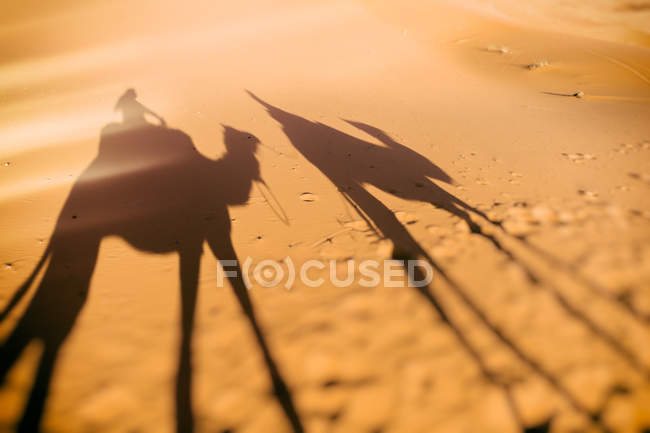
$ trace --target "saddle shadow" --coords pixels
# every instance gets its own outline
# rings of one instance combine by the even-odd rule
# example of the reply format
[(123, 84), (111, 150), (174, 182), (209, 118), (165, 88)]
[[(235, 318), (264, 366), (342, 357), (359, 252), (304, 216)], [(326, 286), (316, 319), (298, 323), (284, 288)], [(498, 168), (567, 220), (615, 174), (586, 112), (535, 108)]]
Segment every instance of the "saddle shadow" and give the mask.
[[(0, 385), (29, 343), (39, 340), (43, 348), (34, 383), (16, 430), (31, 433), (38, 432), (58, 354), (85, 304), (102, 239), (108, 236), (119, 236), (136, 249), (156, 254), (177, 253), (179, 258), (181, 301), (181, 334), (175, 388), (176, 432), (194, 432), (192, 396), (192, 335), (196, 305), (200, 261), (204, 242), (219, 261), (227, 261), (231, 270), (238, 259), (231, 240), (231, 221), (227, 206), (246, 204), (254, 181), (261, 181), (259, 164), (255, 156), (259, 141), (251, 134), (225, 125), (223, 131), (226, 153), (218, 160), (207, 158), (196, 150), (190, 137), (180, 130), (166, 128), (164, 120), (138, 102), (134, 91), (130, 88), (119, 100), (116, 108), (122, 111), (124, 121), (107, 125), (101, 132), (98, 154), (76, 181), (60, 213), (46, 250), (32, 274), (16, 292), (2, 312), (4, 319), (16, 305), (44, 266), (43, 277), (27, 307), (9, 336), (0, 348)], [(240, 269), (235, 267), (235, 276), (229, 273), (229, 281), (263, 355), (275, 395), (295, 432), (304, 431), (290, 393), (276, 365), (259, 324)], [(151, 124), (145, 118), (145, 114), (158, 118), (160, 125)]]

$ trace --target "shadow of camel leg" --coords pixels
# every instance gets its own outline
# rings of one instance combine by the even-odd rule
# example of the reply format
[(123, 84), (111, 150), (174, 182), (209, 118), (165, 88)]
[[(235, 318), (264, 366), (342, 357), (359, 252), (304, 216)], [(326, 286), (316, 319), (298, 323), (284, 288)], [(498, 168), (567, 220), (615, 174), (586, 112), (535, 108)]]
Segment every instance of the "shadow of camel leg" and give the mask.
[(49, 390), (52, 375), (58, 354), (62, 341), (60, 342), (46, 345), (42, 354), (32, 390), (21, 420), (18, 425), (16, 432), (21, 433), (33, 433), (39, 431), (40, 422)]
[[(495, 222), (489, 219), (485, 213), (471, 206), (454, 196), (443, 191), (445, 195), (445, 199), (440, 201), (431, 201), (430, 203), (434, 206), (445, 210), (451, 214), (458, 217), (467, 223), (471, 232), (480, 236), (489, 241), (496, 248), (508, 257), (508, 259), (523, 266), (523, 263), (516, 257), (512, 251), (502, 245), (502, 243), (492, 234), (488, 233), (477, 223), (471, 219), (470, 212), (479, 216), (487, 222), (497, 227), (501, 227), (500, 223)], [(524, 266), (523, 268), (529, 281), (534, 284), (538, 284), (538, 280), (528, 267)]]
[(4, 385), (9, 372), (26, 347), (34, 337), (25, 332), (25, 327), (19, 324), (0, 348), (0, 387)]
[(42, 416), (49, 391), (52, 376), (60, 349), (73, 327), (79, 314), (85, 303), (98, 252), (99, 242), (96, 238), (62, 238), (54, 234), (52, 244), (52, 257), (41, 282), (36, 290), (33, 298), (7, 341), (0, 350), (1, 367), (0, 372), (3, 379), (15, 363), (28, 343), (34, 340), (41, 340), (44, 346), (33, 386), (27, 403), (16, 431), (33, 433), (39, 431)]
[[(261, 329), (256, 318), (253, 305), (244, 282), (238, 260), (230, 239), (228, 235), (216, 235), (208, 238), (208, 243), (215, 256), (221, 261), (236, 261), (236, 277), (229, 277), (229, 281), (242, 309), (248, 320), (252, 328), (259, 347), (260, 347), (271, 379), (275, 396), (282, 407), (287, 417), (291, 424), (294, 433), (303, 433), (304, 429), (293, 402), (291, 394), (274, 361)], [(231, 266), (225, 266), (231, 268)]]
[[(509, 239), (514, 240), (542, 259), (549, 263), (555, 268), (562, 271), (571, 278), (587, 288), (593, 293), (616, 305), (623, 310), (630, 314), (644, 325), (650, 322), (650, 315), (642, 312), (631, 304), (617, 297), (593, 280), (581, 273), (579, 267), (574, 264), (562, 260), (551, 253), (537, 246), (522, 235), (514, 235), (505, 230), (500, 221), (495, 221), (489, 218), (482, 212), (468, 205), (457, 198), (453, 197), (456, 204), (464, 209), (475, 213), (482, 217), (485, 221), (500, 228), (499, 235)], [(525, 264), (527, 276), (532, 283), (538, 283), (538, 279), (529, 268)], [(489, 240), (499, 248), (505, 251), (501, 244), (494, 235), (490, 235)], [(516, 259), (513, 252), (509, 251), (507, 253), (512, 259)], [(479, 229), (476, 233), (483, 234)], [(523, 265), (520, 259), (520, 264)]]
[(197, 293), (201, 253), (201, 243), (196, 244), (179, 252), (180, 265), (181, 305), (181, 338), (176, 386), (176, 433), (192, 433), (194, 429), (194, 422), (192, 404), (192, 370), (191, 349)]
[[(361, 186), (357, 184), (346, 191), (350, 199), (358, 206), (377, 227), (384, 237), (392, 241), (394, 246), (393, 258), (404, 260), (414, 259), (418, 254), (429, 263), (437, 274), (451, 286), (452, 290), (463, 295), (463, 299), (466, 303), (470, 302), (457, 285), (431, 257), (423, 249), (403, 225), (397, 219), (392, 211)], [(501, 383), (491, 370), (479, 352), (478, 348), (473, 345), (467, 336), (451, 317), (430, 286), (423, 286), (412, 288), (425, 298), (447, 326), (454, 334), (460, 344), (467, 353), (476, 363), (484, 377), (492, 384), (501, 388), (509, 404), (512, 415), (515, 420), (524, 430), (522, 418), (513, 398), (510, 387), (506, 384)], [(464, 219), (469, 217), (465, 211), (451, 204), (449, 211)], [(425, 279), (419, 268), (415, 266), (413, 278), (417, 281), (421, 281)], [(482, 314), (472, 303), (472, 311)]]
[(442, 209), (460, 218), (466, 222), (473, 233), (482, 234), (482, 230), (479, 225), (472, 220), (468, 212), (471, 212), (492, 223), (493, 224), (498, 225), (490, 220), (485, 213), (478, 209), (471, 206), (460, 199), (441, 188), (436, 186), (435, 189), (436, 190), (435, 194), (436, 198), (427, 200), (435, 207)]
[(0, 313), (0, 323), (2, 323), (26, 294), (39, 273), (42, 267), (49, 258), (51, 251), (51, 244), (48, 245), (32, 272), (19, 288), (13, 293), (11, 299), (5, 305)]
[[(356, 183), (344, 191), (344, 192), (356, 206), (355, 210), (365, 219), (373, 222), (383, 237), (392, 241), (394, 248), (394, 257), (399, 258), (405, 258), (401, 256), (407, 256), (414, 259), (419, 255), (428, 259), (428, 255), (390, 209), (366, 190), (362, 185)], [(365, 217), (361, 212), (365, 213)]]

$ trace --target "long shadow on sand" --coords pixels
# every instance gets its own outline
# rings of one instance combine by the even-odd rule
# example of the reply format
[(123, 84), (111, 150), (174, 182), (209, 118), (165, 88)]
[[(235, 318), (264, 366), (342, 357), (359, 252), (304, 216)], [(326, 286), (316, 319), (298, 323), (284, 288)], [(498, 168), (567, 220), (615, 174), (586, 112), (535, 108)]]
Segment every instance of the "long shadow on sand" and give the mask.
[[(181, 335), (175, 391), (176, 411), (176, 431), (186, 433), (194, 431), (191, 392), (192, 373), (191, 346), (200, 262), (204, 241), (219, 260), (238, 260), (230, 236), (231, 229), (228, 206), (246, 204), (254, 180), (261, 180), (255, 152), (259, 143), (254, 135), (224, 126), (225, 155), (217, 160), (206, 158), (195, 149), (190, 137), (179, 130), (166, 128), (163, 119), (136, 101), (134, 90), (129, 90), (120, 99), (116, 108), (122, 111), (124, 122), (107, 125), (101, 133), (98, 155), (75, 183), (61, 211), (47, 248), (35, 270), (2, 312), (3, 319), (26, 292), (41, 268), (48, 261), (43, 277), (23, 315), (0, 349), (0, 384), (30, 341), (41, 340), (43, 351), (31, 393), (16, 431), (33, 433), (38, 431), (52, 376), (60, 350), (85, 304), (101, 241), (105, 236), (119, 236), (138, 250), (154, 253), (177, 253), (180, 261), (180, 283), (182, 304)], [(277, 368), (258, 322), (240, 270), (236, 269), (237, 276), (228, 278), (233, 290), (250, 324), (266, 364), (275, 395), (296, 433), (303, 431), (289, 391)], [(145, 114), (156, 116), (162, 125), (154, 125), (145, 121)]]
[[(314, 122), (271, 105), (250, 92), (250, 96), (264, 107), (272, 118), (278, 122), (293, 146), (332, 182), (347, 201), (379, 236), (390, 240), (394, 244), (393, 258), (403, 260), (419, 257), (426, 259), (433, 267), (439, 277), (465, 305), (478, 321), (484, 325), (513, 355), (544, 380), (573, 407), (601, 429), (607, 431), (600, 419), (603, 407), (618, 390), (614, 388), (605, 397), (602, 407), (595, 410), (584, 407), (557, 377), (499, 328), (469, 295), (467, 290), (441, 267), (418, 243), (390, 209), (366, 190), (364, 184), (370, 185), (403, 199), (425, 202), (459, 217), (467, 223), (473, 233), (484, 238), (493, 245), (499, 254), (516, 263), (526, 272), (531, 285), (545, 288), (555, 295), (559, 305), (573, 318), (582, 322), (596, 337), (601, 338), (639, 370), (644, 368), (630, 353), (589, 318), (571, 305), (557, 290), (540, 282), (539, 277), (494, 235), (485, 231), (475, 218), (493, 226), (491, 232), (500, 231), (505, 234), (498, 223), (492, 222), (479, 210), (472, 207), (435, 184), (431, 179), (452, 183), (452, 178), (426, 158), (394, 140), (381, 130), (363, 123), (348, 121), (348, 123), (380, 141), (385, 146), (378, 146), (318, 122)], [(515, 404), (511, 391), (512, 384), (505, 381), (487, 365), (480, 353), (447, 312), (443, 301), (428, 287), (415, 288), (427, 301), (453, 333), (468, 355), (476, 362), (484, 377), (492, 384), (502, 389), (511, 407), (514, 417), (524, 432), (541, 432), (549, 430), (549, 422), (531, 426), (525, 424)], [(423, 281), (425, 276), (415, 274), (416, 281)]]

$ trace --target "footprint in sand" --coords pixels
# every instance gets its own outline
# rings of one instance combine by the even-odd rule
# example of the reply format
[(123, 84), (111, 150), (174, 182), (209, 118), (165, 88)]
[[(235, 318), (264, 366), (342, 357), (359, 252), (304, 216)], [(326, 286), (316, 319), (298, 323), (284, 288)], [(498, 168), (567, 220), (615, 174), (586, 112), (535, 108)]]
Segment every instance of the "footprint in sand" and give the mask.
[(352, 221), (344, 223), (343, 225), (345, 228), (349, 228), (352, 230), (362, 232), (368, 231), (372, 228), (367, 224), (367, 222), (363, 220), (354, 220), (356, 221)]
[(630, 209), (629, 211), (632, 215), (641, 217), (650, 220), (650, 211), (644, 211), (636, 209)]
[(519, 185), (520, 181), (523, 176), (521, 173), (510, 171), (507, 180), (510, 184)]
[(449, 228), (440, 226), (441, 225), (429, 225), (425, 228), (429, 233), (437, 237), (443, 238), (447, 236), (452, 232)]
[(630, 144), (625, 143), (621, 143), (621, 144), (613, 149), (613, 152), (625, 155), (635, 150), (634, 146)]
[(537, 226), (538, 224), (528, 207), (520, 206), (516, 206), (508, 209), (504, 217), (502, 224), (506, 232), (516, 236), (522, 236), (530, 234), (537, 230)]
[(510, 54), (511, 52), (510, 48), (506, 47), (507, 46), (494, 45), (490, 45), (487, 47), (487, 51), (490, 52), (498, 53), (503, 54)]
[(574, 153), (562, 153), (562, 155), (570, 161), (577, 164), (580, 164), (586, 161), (593, 160), (597, 159), (597, 156), (592, 154)]
[(426, 228), (427, 232), (441, 240), (449, 238), (455, 238), (464, 237), (464, 235), (468, 235), (472, 232), (470, 228), (466, 221), (461, 220), (450, 226), (443, 226), (435, 224), (429, 225)]
[(650, 174), (646, 173), (628, 173), (629, 174), (627, 175), (633, 179), (637, 180), (650, 184)]
[(446, 238), (448, 239), (442, 239), (437, 245), (430, 249), (430, 253), (436, 260), (451, 261), (455, 260), (465, 249), (465, 241), (457, 239)]
[(354, 255), (354, 251), (334, 245), (331, 242), (327, 243), (320, 249), (319, 254), (321, 258), (329, 260), (344, 261), (351, 259)]
[(547, 206), (543, 205), (538, 205), (533, 207), (530, 211), (532, 218), (539, 224), (552, 224), (558, 222), (558, 217), (556, 212), (551, 208)]
[(462, 220), (456, 223), (453, 227), (454, 231), (455, 230), (456, 234), (470, 234), (471, 230), (469, 225), (466, 221)]
[(488, 181), (484, 178), (480, 178), (480, 177), (475, 179), (475, 183), (479, 185), (489, 185), (489, 181)]
[(392, 256), (393, 252), (393, 244), (391, 241), (387, 240), (382, 240), (377, 242), (376, 253), (379, 257), (384, 259), (388, 259)]
[(544, 226), (556, 225), (562, 222), (560, 214), (550, 207), (544, 204), (539, 204), (531, 207), (527, 206), (515, 206), (508, 209), (502, 219), (504, 229), (509, 233), (518, 236), (524, 236), (535, 232), (540, 228)]
[(546, 67), (550, 65), (548, 61), (547, 60), (543, 60), (541, 61), (535, 62), (526, 66), (527, 69), (532, 71), (540, 68)]
[(650, 140), (645, 140), (635, 144), (623, 143), (613, 149), (613, 153), (616, 153), (624, 155), (631, 153), (642, 151), (650, 150)]
[(592, 203), (600, 201), (599, 194), (595, 192), (587, 190), (579, 190), (578, 193), (580, 195), (587, 201)]
[(401, 211), (397, 211), (396, 213), (395, 211), (395, 216), (400, 223), (408, 225), (414, 224), (418, 221), (418, 217), (413, 214), (407, 212)]
[(314, 202), (318, 200), (318, 196), (314, 194), (309, 192), (304, 192), (306, 193), (303, 193), (299, 196), (300, 200), (304, 201), (305, 202)]

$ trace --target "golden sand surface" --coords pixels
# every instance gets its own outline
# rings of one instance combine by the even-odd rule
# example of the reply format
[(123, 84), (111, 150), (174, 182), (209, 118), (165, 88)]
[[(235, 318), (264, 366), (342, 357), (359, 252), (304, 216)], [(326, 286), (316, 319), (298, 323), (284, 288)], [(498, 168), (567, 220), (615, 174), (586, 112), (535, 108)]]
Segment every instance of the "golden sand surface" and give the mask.
[[(408, 433), (457, 432), (648, 432), (650, 421), (650, 6), (647, 1), (373, 0), (127, 1), (23, 1), (3, 4), (0, 27), (0, 432), (266, 432)], [(356, 281), (338, 288), (323, 268), (309, 273), (326, 283), (243, 287), (240, 279), (220, 284), (216, 258), (302, 264), (314, 259), (326, 261), (344, 274), (348, 261), (419, 258), (433, 266), (433, 282), (427, 287), (365, 287)]]

